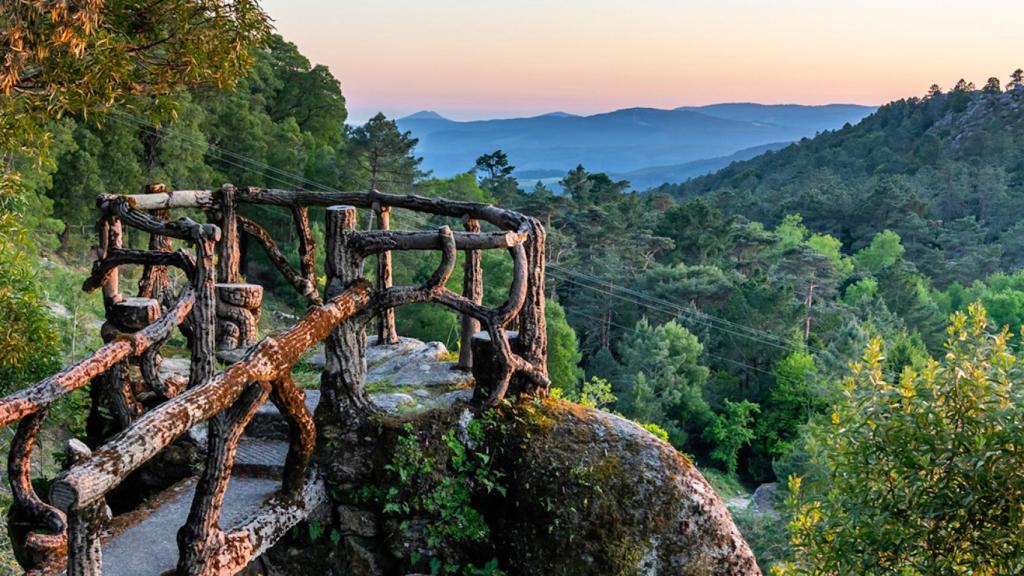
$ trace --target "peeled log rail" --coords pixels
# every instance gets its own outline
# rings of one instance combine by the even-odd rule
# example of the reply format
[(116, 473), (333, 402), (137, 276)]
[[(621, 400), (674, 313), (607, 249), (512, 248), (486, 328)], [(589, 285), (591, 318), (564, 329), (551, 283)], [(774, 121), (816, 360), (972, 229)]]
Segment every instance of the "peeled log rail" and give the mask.
[(58, 477), (51, 490), (51, 501), (64, 511), (78, 509), (93, 503), (122, 481), (129, 474), (195, 425), (222, 411), (232, 404), (250, 382), (279, 380), (289, 373), (292, 366), (306, 350), (325, 338), (334, 327), (367, 307), (370, 301), (370, 285), (361, 279), (323, 306), (311, 310), (292, 328), (278, 338), (266, 338), (241, 361), (215, 376), (209, 382), (188, 390), (145, 415), (94, 452), (92, 457)]
[(85, 385), (108, 370), (114, 364), (131, 356), (141, 354), (154, 343), (164, 340), (177, 325), (181, 323), (191, 310), (194, 300), (194, 291), (189, 286), (183, 290), (174, 308), (156, 322), (137, 332), (123, 335), (104, 345), (88, 357), (53, 376), (0, 400), (0, 427), (4, 427), (17, 420), (48, 406), (68, 393)]
[(150, 233), (179, 239), (194, 242), (202, 239), (216, 241), (220, 240), (220, 228), (211, 224), (200, 224), (187, 218), (166, 222), (155, 218), (136, 208), (136, 196), (120, 196), (107, 194), (99, 196), (97, 200), (98, 208), (107, 215), (118, 217), (131, 226)]
[(162, 209), (196, 207), (201, 208), (206, 208), (214, 206), (214, 192), (207, 190), (177, 190), (169, 192), (130, 195), (136, 209), (143, 210), (158, 210)]

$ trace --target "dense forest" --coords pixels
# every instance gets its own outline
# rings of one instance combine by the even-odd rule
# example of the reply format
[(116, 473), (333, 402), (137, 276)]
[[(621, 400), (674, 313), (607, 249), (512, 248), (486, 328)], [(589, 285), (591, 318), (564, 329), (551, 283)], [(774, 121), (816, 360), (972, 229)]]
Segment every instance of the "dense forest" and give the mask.
[[(947, 93), (934, 86), (926, 96), (893, 102), (861, 122), (731, 166), (708, 177), (642, 192), (626, 192), (629, 184), (579, 166), (561, 179), (563, 193), (519, 187), (506, 154), (499, 150), (478, 159), (474, 171), (443, 180), (422, 172), (414, 138), (380, 114), (361, 126), (349, 127), (341, 85), (324, 66), (313, 66), (293, 45), (276, 36), (252, 52), (252, 67), (230, 90), (196, 87), (159, 98), (139, 94), (102, 113), (70, 113), (45, 125), (51, 138), (45, 163), (14, 154), (4, 160), (18, 169), (21, 194), (4, 200), (21, 219), (18, 232), (3, 237), (21, 247), (4, 250), (0, 290), (19, 299), (2, 301), (8, 318), (0, 369), (5, 392), (36, 381), (89, 348), (90, 303), (76, 292), (75, 280), (89, 263), (95, 195), (104, 192), (137, 192), (152, 181), (178, 188), (214, 187), (222, 183), (315, 190), (382, 189), (492, 202), (537, 216), (548, 226), (549, 368), (557, 395), (612, 410), (645, 425), (692, 458), (722, 488), (792, 479), (787, 517), (769, 525), (738, 516), (764, 567), (790, 556), (783, 533), (787, 519), (793, 519), (792, 542), (801, 559), (778, 568), (793, 573), (890, 573), (894, 566), (913, 566), (914, 574), (965, 573), (916, 558), (911, 546), (858, 563), (831, 556), (839, 539), (864, 559), (887, 541), (918, 542), (910, 527), (904, 536), (893, 535), (917, 502), (894, 502), (897, 512), (871, 517), (873, 536), (843, 532), (841, 510), (866, 510), (871, 504), (871, 474), (835, 461), (836, 453), (854, 463), (864, 449), (931, 440), (911, 434), (936, 419), (958, 419), (963, 413), (927, 413), (936, 403), (904, 404), (912, 418), (897, 422), (866, 389), (907, 390), (918, 378), (928, 381), (933, 400), (946, 393), (934, 358), (970, 364), (974, 383), (1013, 380), (1012, 343), (989, 328), (1024, 323), (1024, 130), (1024, 85), (1018, 70), (1005, 89), (995, 78), (980, 89), (962, 81)], [(398, 312), (398, 333), (457, 346), (458, 320), (452, 312), (418, 305)], [(985, 547), (998, 570), (1019, 565), (1019, 539), (988, 526), (959, 539), (950, 555), (964, 567), (963, 546)], [(266, 286), (280, 312), (293, 314), (303, 309), (257, 248), (243, 245), (246, 279)], [(836, 435), (829, 426), (874, 414), (890, 435), (882, 442)], [(423, 280), (436, 263), (403, 253), (396, 256), (396, 282)], [(996, 509), (1007, 501), (991, 501), (999, 477), (1018, 455), (998, 464), (981, 460), (991, 480), (978, 487), (979, 505)], [(511, 272), (507, 258), (487, 255), (483, 273), (498, 287)], [(280, 239), (291, 235), (288, 218), (264, 207), (260, 217)], [(995, 390), (1009, 428), (1021, 424), (1019, 412), (1005, 406), (1019, 391)], [(427, 228), (433, 223), (397, 212), (392, 226)], [(979, 427), (950, 432), (983, 438), (983, 416), (964, 405)], [(1016, 440), (989, 429), (1004, 456)], [(1019, 510), (992, 522), (1019, 527)], [(816, 532), (812, 521), (823, 512), (833, 525)], [(38, 267), (26, 258), (42, 254), (47, 264)], [(811, 508), (807, 494), (825, 503)], [(887, 493), (910, 488), (910, 479)]]

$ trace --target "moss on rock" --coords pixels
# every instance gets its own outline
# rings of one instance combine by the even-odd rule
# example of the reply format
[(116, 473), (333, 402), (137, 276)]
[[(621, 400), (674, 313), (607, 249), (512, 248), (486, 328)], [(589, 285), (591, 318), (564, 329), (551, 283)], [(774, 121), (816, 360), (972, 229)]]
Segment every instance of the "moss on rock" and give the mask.
[(660, 574), (704, 576), (760, 574), (751, 551), (738, 533), (723, 503), (693, 465), (676, 450), (633, 423), (610, 414), (551, 399), (540, 401), (526, 399), (505, 410), (509, 426), (501, 433), (500, 467), (505, 471), (509, 486), (507, 501), (489, 514), (494, 540), (501, 543), (502, 563), (512, 574), (576, 575), (592, 574), (613, 575)]

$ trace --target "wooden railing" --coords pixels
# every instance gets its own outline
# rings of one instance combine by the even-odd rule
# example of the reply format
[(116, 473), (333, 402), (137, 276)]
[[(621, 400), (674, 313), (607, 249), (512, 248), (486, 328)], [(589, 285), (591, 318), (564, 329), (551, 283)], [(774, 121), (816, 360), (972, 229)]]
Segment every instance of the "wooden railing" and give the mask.
[[(433, 301), (463, 315), (459, 368), (473, 366), (469, 343), (479, 327), (487, 331), (498, 371), (479, 401), (483, 406), (501, 402), (513, 382), (537, 394), (547, 390), (543, 276), (545, 231), (535, 219), (490, 205), (384, 193), (319, 193), (225, 186), (215, 191), (171, 191), (153, 184), (144, 195), (100, 196), (97, 259), (82, 289), (102, 290), (107, 319), (102, 331), (105, 344), (89, 357), (29, 388), (0, 399), (0, 427), (20, 420), (10, 451), (8, 474), (17, 510), (28, 529), (19, 537), (18, 558), (29, 574), (93, 575), (103, 571), (100, 536), (110, 513), (104, 498), (131, 474), (197, 425), (207, 424), (206, 465), (199, 479), (186, 524), (178, 532), (178, 574), (225, 574), (239, 571), (328, 497), (312, 461), (318, 431), (301, 392), (291, 380), (291, 369), (305, 352), (323, 340), (329, 360), (323, 381), (327, 398), (343, 398), (348, 406), (370, 413), (377, 411), (365, 392), (366, 323), (379, 317), (378, 343), (395, 341), (393, 308), (408, 304)], [(280, 491), (241, 523), (226, 530), (220, 526), (221, 509), (241, 435), (257, 408), (269, 398), (289, 423), (289, 444)], [(91, 448), (77, 439), (66, 446), (66, 469), (53, 481), (48, 504), (34, 492), (30, 475), (31, 454), (49, 407), (63, 396), (90, 383), (109, 399), (120, 432)], [(251, 235), (265, 250), (274, 266), (313, 307), (287, 332), (255, 341), (263, 288), (239, 282), (239, 232)], [(289, 209), (299, 241), (299, 270), (293, 269), (265, 228), (237, 213), (242, 203), (283, 206)], [(506, 249), (513, 260), (513, 277), (506, 302), (494, 308), (483, 306), (480, 250)], [(440, 250), (441, 263), (427, 282), (416, 286), (391, 286), (391, 252), (395, 250)], [(459, 219), (466, 231), (390, 231), (392, 207)], [(161, 348), (177, 326), (187, 336), (190, 353), (189, 379), (160, 376)], [(307, 210), (312, 206), (325, 207), (326, 285), (322, 296), (318, 288), (314, 240)], [(120, 266), (143, 265), (137, 297), (120, 294)], [(124, 249), (121, 232), (124, 224), (150, 234), (148, 250)], [(462, 295), (446, 289), (459, 250), (466, 252)], [(218, 225), (168, 219), (170, 209), (201, 209)], [(371, 210), (378, 229), (358, 230), (358, 208)], [(147, 395), (148, 413), (138, 395), (141, 386), (129, 377), (131, 363), (138, 366)], [(363, 278), (363, 262), (377, 255), (376, 287)], [(175, 298), (167, 268), (181, 269), (186, 283)], [(216, 371), (217, 352), (237, 351), (226, 370)], [(185, 242), (191, 250), (172, 250), (172, 238)], [(514, 321), (518, 329), (514, 350), (508, 329)], [(496, 228), (482, 233), (481, 221)]]

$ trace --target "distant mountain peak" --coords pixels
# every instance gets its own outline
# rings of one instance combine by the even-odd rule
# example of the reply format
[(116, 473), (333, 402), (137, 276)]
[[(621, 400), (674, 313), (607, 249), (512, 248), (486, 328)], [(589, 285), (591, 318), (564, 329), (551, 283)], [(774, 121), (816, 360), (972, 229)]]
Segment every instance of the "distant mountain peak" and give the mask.
[(446, 120), (448, 119), (433, 110), (422, 110), (401, 118), (401, 120)]
[(537, 118), (552, 117), (557, 118), (561, 118), (580, 117), (579, 115), (561, 111), (554, 111), (537, 116)]

